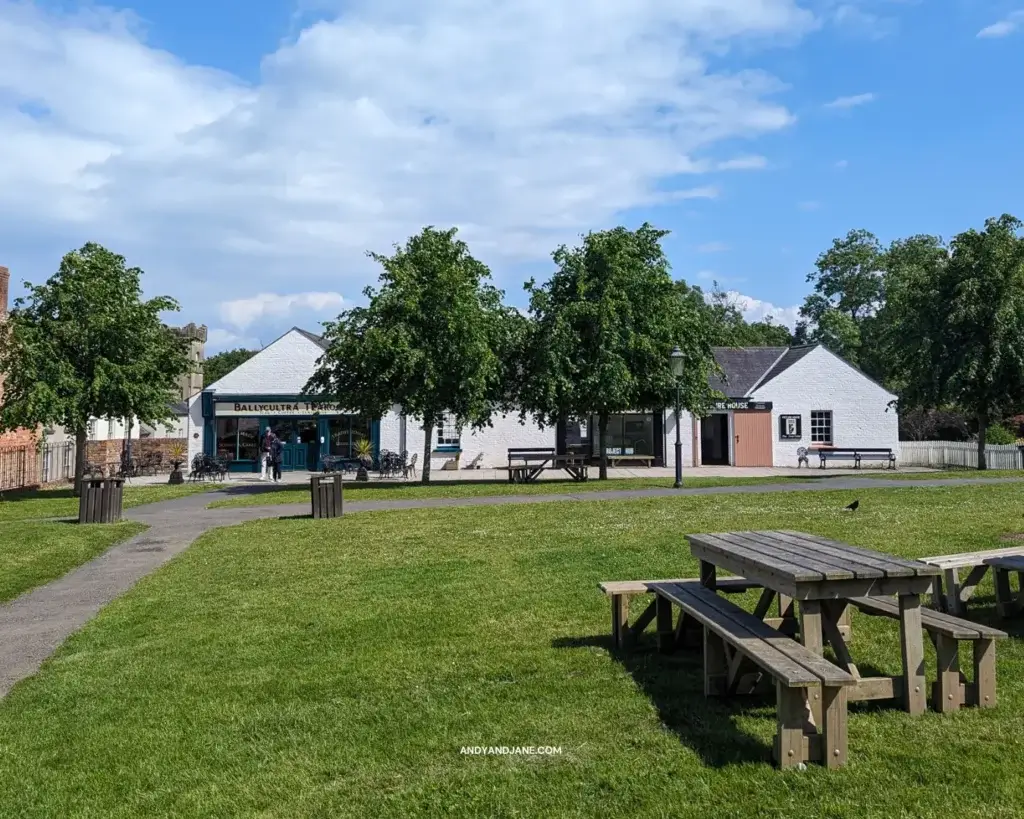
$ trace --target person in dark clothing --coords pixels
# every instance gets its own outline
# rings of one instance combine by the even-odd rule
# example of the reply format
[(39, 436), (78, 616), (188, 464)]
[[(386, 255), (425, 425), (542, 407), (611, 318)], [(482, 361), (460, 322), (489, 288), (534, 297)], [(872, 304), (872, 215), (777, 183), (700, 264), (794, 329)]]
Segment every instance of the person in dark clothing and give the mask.
[(272, 476), (274, 482), (279, 482), (281, 478), (281, 468), (283, 456), (283, 445), (280, 439), (275, 435), (271, 438), (270, 447), (270, 460), (272, 467)]

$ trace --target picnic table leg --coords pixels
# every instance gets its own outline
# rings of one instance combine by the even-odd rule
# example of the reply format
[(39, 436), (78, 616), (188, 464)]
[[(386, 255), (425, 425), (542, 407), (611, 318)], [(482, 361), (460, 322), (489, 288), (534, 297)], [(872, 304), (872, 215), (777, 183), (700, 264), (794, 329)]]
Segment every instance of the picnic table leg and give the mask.
[(965, 612), (965, 607), (961, 601), (961, 592), (959, 575), (959, 571), (955, 568), (945, 570), (945, 593), (946, 611), (953, 616), (963, 616)]
[[(819, 656), (823, 654), (823, 636), (821, 603), (817, 600), (803, 600), (800, 604), (800, 634), (803, 645), (809, 650)], [(822, 709), (821, 688), (820, 684), (806, 688), (807, 706), (814, 726), (822, 726)]]
[(937, 679), (933, 687), (933, 707), (937, 712), (946, 713), (957, 711), (964, 703), (964, 687), (961, 681), (959, 654), (959, 641), (946, 635), (936, 634), (934, 638), (937, 662)]
[(712, 563), (702, 560), (700, 563), (700, 581), (703, 586), (713, 591), (717, 590), (716, 573), (716, 566)]
[(623, 648), (624, 642), (624, 634), (628, 618), (628, 614), (629, 598), (624, 595), (612, 595), (611, 600), (612, 632), (612, 641), (614, 649), (619, 650)]
[(924, 671), (923, 632), (922, 626), (920, 596), (915, 594), (899, 596), (900, 628), (900, 636), (903, 672), (903, 696), (905, 709), (912, 715), (919, 715), (926, 711), (926, 691)]
[(993, 708), (996, 704), (996, 676), (995, 653), (995, 640), (990, 638), (983, 638), (974, 641), (973, 651), (974, 655), (974, 686), (976, 691), (977, 707), (982, 708)]

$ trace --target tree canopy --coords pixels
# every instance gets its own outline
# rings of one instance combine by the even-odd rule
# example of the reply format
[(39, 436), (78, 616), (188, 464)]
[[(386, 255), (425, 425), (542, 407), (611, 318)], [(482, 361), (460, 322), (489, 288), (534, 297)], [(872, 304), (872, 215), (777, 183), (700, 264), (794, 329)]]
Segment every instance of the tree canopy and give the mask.
[(578, 247), (561, 246), (552, 254), (557, 270), (543, 286), (529, 281), (531, 327), (527, 371), (522, 396), (523, 409), (545, 425), (564, 420), (584, 420), (595, 414), (599, 420), (602, 479), (607, 477), (605, 435), (610, 414), (658, 409), (674, 403), (677, 383), (671, 372), (669, 357), (674, 346), (679, 346), (686, 357), (686, 373), (681, 384), (681, 407), (701, 415), (713, 397), (707, 377), (716, 368), (711, 350), (712, 330), (708, 312), (692, 297), (681, 297), (659, 241), (668, 233), (646, 223), (633, 232), (622, 227), (587, 234)]
[(93, 417), (136, 417), (149, 424), (171, 417), (169, 404), (176, 380), (191, 369), (187, 342), (162, 323), (160, 313), (179, 309), (176, 300), (163, 296), (142, 300), (141, 269), (127, 266), (125, 258), (93, 242), (63, 256), (57, 273), (40, 287), (26, 283), (27, 295), (17, 300), (0, 332), (0, 370), (4, 383), (4, 400), (0, 412), (0, 429), (60, 424), (75, 434), (77, 446), (76, 486), (81, 484), (88, 421)]
[(336, 321), (325, 324), (324, 336), (329, 346), (306, 390), (313, 395), (328, 395), (354, 410), (378, 417), (395, 404), (407, 415), (422, 418), (424, 430), (424, 463), (421, 472), (423, 482), (429, 482), (434, 431), (448, 412), (459, 426), (479, 427), (488, 425), (494, 409), (506, 409), (515, 403), (515, 391), (507, 380), (514, 374), (517, 347), (524, 331), (520, 316), (502, 304), (502, 294), (490, 282), (489, 268), (473, 257), (455, 229), (442, 230), (428, 227), (401, 246), (396, 246), (392, 255), (368, 254), (382, 266), (378, 287), (364, 290), (368, 305), (344, 311)]
[(712, 345), (724, 347), (781, 346), (790, 346), (793, 342), (793, 335), (786, 326), (776, 323), (773, 317), (769, 315), (762, 320), (754, 322), (747, 321), (735, 294), (723, 291), (716, 282), (709, 297), (705, 300), (699, 287), (692, 288), (707, 302), (705, 308), (709, 313), (712, 330)]
[(900, 408), (933, 408), (952, 403), (972, 413), (978, 424), (979, 468), (986, 468), (984, 446), (988, 424), (1024, 407), (1024, 241), (1020, 234), (1022, 223), (1010, 215), (987, 220), (983, 231), (969, 230), (956, 236), (947, 248), (935, 237), (914, 237), (891, 248), (887, 286), (887, 300), (879, 318), (884, 331), (884, 353), (895, 378), (900, 384)]
[(209, 357), (203, 362), (203, 386), (208, 387), (254, 356), (258, 351), (241, 348), (219, 353)]

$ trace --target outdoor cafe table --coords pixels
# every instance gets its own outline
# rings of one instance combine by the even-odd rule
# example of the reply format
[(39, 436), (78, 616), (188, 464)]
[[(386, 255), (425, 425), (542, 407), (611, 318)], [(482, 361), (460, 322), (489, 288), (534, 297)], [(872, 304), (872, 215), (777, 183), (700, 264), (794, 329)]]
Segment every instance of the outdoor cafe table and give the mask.
[[(806, 647), (822, 655), (825, 640), (832, 645), (838, 664), (859, 680), (850, 693), (850, 700), (901, 698), (906, 711), (919, 715), (927, 710), (920, 595), (930, 590), (933, 580), (941, 571), (938, 567), (794, 531), (748, 531), (687, 535), (693, 556), (700, 560), (700, 580), (707, 588), (715, 589), (717, 567), (761, 584), (765, 588), (755, 613), (764, 618), (774, 597), (778, 596), (782, 620), (793, 619), (792, 600), (800, 601), (800, 638)], [(851, 598), (886, 597), (898, 595), (902, 676), (861, 678), (838, 626)]]

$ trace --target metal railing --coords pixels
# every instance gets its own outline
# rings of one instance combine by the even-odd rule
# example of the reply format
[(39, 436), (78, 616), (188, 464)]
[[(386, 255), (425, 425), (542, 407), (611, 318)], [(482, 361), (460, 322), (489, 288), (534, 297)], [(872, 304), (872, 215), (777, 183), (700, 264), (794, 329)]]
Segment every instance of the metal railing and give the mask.
[(75, 471), (76, 453), (74, 440), (60, 443), (45, 443), (40, 449), (40, 482), (44, 484), (73, 480)]

